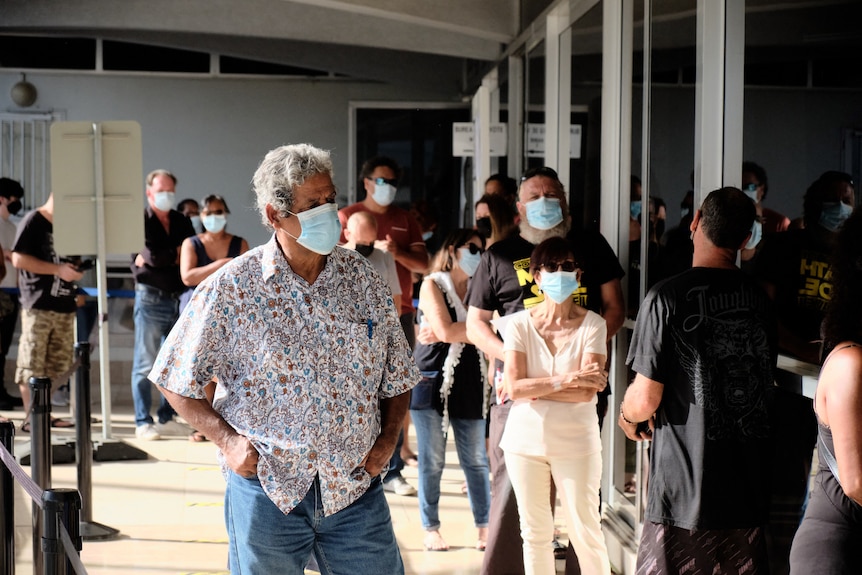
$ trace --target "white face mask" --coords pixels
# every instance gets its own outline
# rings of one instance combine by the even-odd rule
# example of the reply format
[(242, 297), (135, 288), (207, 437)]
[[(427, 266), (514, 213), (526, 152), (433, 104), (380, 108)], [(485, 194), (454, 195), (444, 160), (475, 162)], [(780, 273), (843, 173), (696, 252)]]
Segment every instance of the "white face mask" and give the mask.
[(372, 195), (373, 200), (380, 206), (389, 206), (394, 200), (397, 192), (397, 188), (391, 184), (383, 183), (376, 183), (375, 181), (374, 191)]
[(170, 211), (174, 205), (175, 192), (160, 191), (155, 193), (153, 202), (156, 208), (162, 211)]
[(227, 218), (223, 215), (212, 214), (212, 215), (203, 216), (201, 219), (203, 226), (208, 232), (215, 233), (222, 231), (225, 227)]

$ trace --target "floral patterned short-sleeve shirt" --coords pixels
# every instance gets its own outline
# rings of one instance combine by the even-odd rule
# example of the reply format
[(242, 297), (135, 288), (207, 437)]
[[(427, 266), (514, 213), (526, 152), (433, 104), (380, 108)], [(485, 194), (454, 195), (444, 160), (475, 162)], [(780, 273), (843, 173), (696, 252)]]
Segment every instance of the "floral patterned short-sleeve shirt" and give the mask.
[[(370, 450), (381, 430), (380, 401), (409, 391), (420, 378), (401, 327), (388, 287), (365, 258), (354, 252), (337, 247), (328, 257), (323, 270), (311, 286), (291, 269), (274, 238), (238, 257), (202, 283), (164, 343), (148, 378), (156, 384), (183, 396), (204, 399), (204, 387), (216, 376), (219, 388), (214, 406), (229, 425), (250, 439), (260, 454), (258, 477), (266, 494), (286, 514), (300, 503), (319, 474), (325, 515), (331, 515), (349, 505), (367, 491), (372, 478), (366, 473), (352, 474)], [(229, 471), (220, 455), (224, 474)]]

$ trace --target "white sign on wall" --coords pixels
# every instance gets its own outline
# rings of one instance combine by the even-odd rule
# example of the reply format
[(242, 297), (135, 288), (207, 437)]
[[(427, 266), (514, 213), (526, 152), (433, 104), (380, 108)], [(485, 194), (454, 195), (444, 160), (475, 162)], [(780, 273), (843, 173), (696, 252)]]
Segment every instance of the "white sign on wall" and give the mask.
[[(471, 122), (453, 122), (453, 157), (472, 157), (475, 153), (474, 130), (474, 124)], [(505, 156), (507, 147), (507, 128), (506, 124), (500, 123), (494, 123), (489, 127), (490, 137), (490, 156), (494, 157)]]
[[(545, 126), (542, 124), (531, 124), (527, 125), (526, 140), (527, 157), (538, 157), (543, 158), (545, 155)], [(582, 156), (582, 125), (571, 125), (569, 133), (570, 137), (570, 150), (569, 155), (571, 159), (580, 159)]]

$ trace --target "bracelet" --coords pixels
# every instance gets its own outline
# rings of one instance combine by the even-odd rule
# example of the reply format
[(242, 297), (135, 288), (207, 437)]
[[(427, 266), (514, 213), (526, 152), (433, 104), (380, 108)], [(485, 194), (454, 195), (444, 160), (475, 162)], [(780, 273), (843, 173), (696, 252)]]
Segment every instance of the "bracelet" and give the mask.
[(634, 422), (629, 420), (624, 414), (623, 409), (623, 402), (621, 402), (620, 409), (620, 418), (626, 423), (630, 425), (634, 425), (637, 426), (639, 422)]

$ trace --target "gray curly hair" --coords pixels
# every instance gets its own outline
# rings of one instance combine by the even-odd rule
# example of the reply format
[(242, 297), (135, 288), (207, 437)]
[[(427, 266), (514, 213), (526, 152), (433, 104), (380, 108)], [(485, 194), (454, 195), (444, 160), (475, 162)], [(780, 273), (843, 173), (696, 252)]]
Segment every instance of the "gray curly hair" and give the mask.
[(283, 216), (287, 216), (287, 211), (293, 209), (295, 188), (302, 185), (308, 178), (317, 174), (326, 174), (332, 177), (333, 173), (332, 161), (329, 152), (315, 147), (309, 144), (296, 144), (278, 147), (268, 152), (256, 171), (252, 181), (253, 189), (256, 195), (258, 208), (265, 226), (273, 228), (266, 215), (266, 206), (271, 205)]

